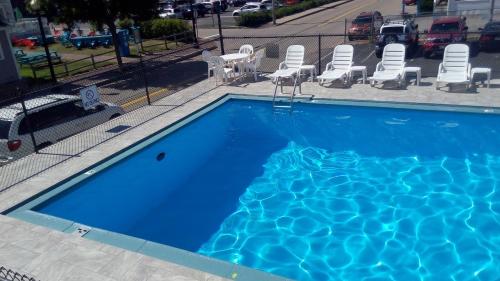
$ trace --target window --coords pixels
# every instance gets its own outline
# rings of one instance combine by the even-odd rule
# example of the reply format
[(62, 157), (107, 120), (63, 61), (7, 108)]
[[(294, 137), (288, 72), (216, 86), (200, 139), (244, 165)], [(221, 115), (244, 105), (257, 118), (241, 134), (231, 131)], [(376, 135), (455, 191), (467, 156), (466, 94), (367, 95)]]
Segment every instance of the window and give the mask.
[(5, 120), (1, 120), (0, 118), (0, 139), (8, 139), (10, 129), (11, 125), (11, 121)]
[(404, 32), (404, 28), (402, 27), (386, 27), (382, 29), (381, 33), (384, 34), (400, 34)]
[(372, 22), (372, 17), (360, 17), (356, 18), (353, 22), (355, 24), (368, 24)]
[(431, 32), (437, 32), (435, 33), (444, 32), (458, 32), (459, 30), (459, 23), (443, 23), (439, 24), (433, 24), (431, 28)]
[[(30, 113), (30, 118), (34, 131), (42, 130), (74, 120), (81, 117), (85, 116), (85, 112), (82, 107), (78, 107), (74, 101), (57, 105), (34, 113)], [(26, 118), (22, 118), (24, 119), (20, 123), (18, 135), (26, 134), (29, 132)]]

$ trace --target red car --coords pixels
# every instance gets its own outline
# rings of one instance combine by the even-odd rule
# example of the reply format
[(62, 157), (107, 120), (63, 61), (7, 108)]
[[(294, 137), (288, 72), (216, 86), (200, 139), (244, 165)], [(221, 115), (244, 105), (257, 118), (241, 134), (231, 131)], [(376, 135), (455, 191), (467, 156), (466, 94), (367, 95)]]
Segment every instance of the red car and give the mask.
[(404, 4), (408, 6), (412, 5), (416, 5), (417, 4), (417, 0), (404, 0)]
[(378, 32), (383, 23), (383, 18), (380, 12), (375, 11), (373, 12), (364, 12), (358, 15), (352, 22), (351, 26), (348, 31), (348, 38), (350, 41), (358, 39), (369, 38), (370, 35), (374, 35), (378, 34)]
[(466, 24), (466, 17), (454, 16), (452, 17), (446, 17), (435, 19), (432, 24), (432, 25), (428, 31), (425, 31), (426, 35), (425, 42), (423, 46), (423, 51), (424, 57), (428, 58), (435, 54), (442, 54), (446, 46), (452, 43), (465, 42), (467, 41), (467, 34), (468, 28)]

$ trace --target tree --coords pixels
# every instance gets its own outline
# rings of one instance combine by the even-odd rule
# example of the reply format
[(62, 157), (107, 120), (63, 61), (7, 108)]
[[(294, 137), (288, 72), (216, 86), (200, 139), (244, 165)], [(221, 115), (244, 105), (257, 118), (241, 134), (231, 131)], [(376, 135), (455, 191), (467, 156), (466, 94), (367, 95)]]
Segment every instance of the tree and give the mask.
[(154, 17), (159, 0), (68, 0), (41, 0), (41, 8), (49, 19), (57, 22), (72, 25), (75, 21), (90, 22), (94, 22), (99, 26), (106, 25), (110, 30), (112, 37), (118, 64), (121, 68), (122, 62), (118, 47), (118, 40), (116, 26), (115, 22), (119, 19), (123, 19), (127, 18), (136, 20), (144, 20)]

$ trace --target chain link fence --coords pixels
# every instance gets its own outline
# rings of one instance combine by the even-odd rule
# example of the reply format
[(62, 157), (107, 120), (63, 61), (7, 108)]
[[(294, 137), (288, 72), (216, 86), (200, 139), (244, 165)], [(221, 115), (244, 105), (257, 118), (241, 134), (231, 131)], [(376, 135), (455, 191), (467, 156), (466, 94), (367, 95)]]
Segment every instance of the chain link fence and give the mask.
[[(207, 64), (196, 58), (206, 48), (216, 55), (238, 52), (240, 45), (249, 44), (257, 50), (264, 50), (265, 55), (258, 70), (265, 73), (275, 72), (285, 57), (289, 45), (303, 45), (306, 49), (304, 65), (314, 65), (319, 75), (331, 59), (334, 48), (340, 44), (353, 44), (355, 49), (354, 65), (367, 66), (368, 75), (374, 72), (376, 64), (381, 60), (377, 57), (377, 45), (382, 48), (385, 43), (377, 33), (358, 40), (350, 40), (349, 33), (354, 18), (321, 23), (333, 33), (317, 34), (311, 28), (300, 34), (263, 36), (258, 31), (246, 30), (242, 36), (226, 36), (198, 42), (181, 42), (175, 49), (170, 48), (171, 40), (167, 39), (144, 48), (136, 62), (126, 64), (121, 68), (114, 66), (93, 71), (87, 75), (71, 77), (56, 86), (20, 89), (14, 97), (0, 101), (0, 192), (59, 163), (75, 157), (93, 147), (117, 136), (191, 100), (201, 93), (191, 96), (180, 96), (171, 94), (206, 78)], [(471, 62), (473, 67), (490, 67), (493, 71), (493, 78), (500, 78), (498, 57), (500, 52), (500, 33), (486, 33), (477, 27), (469, 27), (466, 39), (451, 32), (433, 33), (435, 38), (421, 31), (430, 29), (430, 24), (437, 16), (430, 17), (412, 17), (413, 23), (419, 26), (417, 40), (411, 43), (404, 41), (411, 37), (408, 33), (393, 32), (384, 34), (384, 38), (392, 37), (408, 45), (407, 65), (422, 67), (422, 77), (435, 77), (441, 60), (439, 53), (428, 58), (423, 55), (427, 43), (443, 47), (450, 43), (465, 41), (471, 48)], [(100, 93), (103, 104), (89, 109), (85, 108), (80, 98), (80, 90), (94, 84)], [(489, 36), (492, 44), (498, 43), (498, 47), (488, 50), (481, 49), (484, 42), (479, 39), (485, 34)], [(35, 151), (37, 155), (37, 161), (15, 161), (24, 157), (30, 157)], [(385, 20), (400, 21), (409, 17), (385, 16)], [(148, 106), (163, 98), (172, 97), (160, 106)], [(485, 25), (486, 21), (478, 21), (477, 26)], [(71, 136), (71, 141), (59, 142)]]
[[(117, 67), (75, 79), (53, 86), (34, 89), (19, 89), (16, 96), (0, 102), (0, 192), (51, 167), (74, 157), (100, 144), (165, 113), (198, 96), (172, 97), (174, 93), (206, 78), (206, 63), (193, 59), (201, 54), (202, 50), (216, 48), (215, 40), (206, 40), (184, 46), (168, 52), (148, 52), (141, 55), (137, 63), (126, 65), (121, 69)], [(96, 86), (102, 101), (88, 109), (81, 98), (80, 91), (90, 86)], [(37, 153), (37, 161), (16, 161), (22, 158), (28, 158)], [(160, 106), (152, 104), (163, 98), (173, 97)], [(67, 137), (72, 139), (63, 142)]]

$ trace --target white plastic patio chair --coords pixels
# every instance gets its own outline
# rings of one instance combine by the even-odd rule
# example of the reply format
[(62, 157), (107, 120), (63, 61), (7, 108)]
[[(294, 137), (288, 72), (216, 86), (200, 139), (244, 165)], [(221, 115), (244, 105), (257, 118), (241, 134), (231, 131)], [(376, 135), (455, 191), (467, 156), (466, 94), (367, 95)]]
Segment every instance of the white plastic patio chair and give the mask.
[(327, 64), (325, 70), (321, 75), (317, 77), (320, 85), (323, 85), (325, 81), (343, 80), (345, 86), (350, 81), (351, 69), (353, 63), (353, 59), (354, 49), (352, 45), (339, 45), (335, 47), (332, 58), (332, 61)]
[(406, 52), (406, 47), (402, 44), (396, 44), (392, 43), (385, 46), (383, 53), (382, 61), (377, 64), (375, 72), (371, 78), (371, 86), (374, 87), (376, 83), (380, 82), (393, 81), (398, 82), (398, 86), (401, 88), (404, 80), (404, 69), (406, 64), (405, 60)]
[(229, 78), (230, 74), (232, 74), (234, 79), (234, 70), (233, 68), (229, 68), (225, 66), (225, 62), (223, 58), (216, 56), (214, 56), (210, 58), (210, 62), (214, 65), (214, 75), (217, 86), (218, 81), (219, 77), (222, 81), (223, 82), (227, 82)]
[(299, 86), (299, 93), (301, 93), (300, 72), (300, 68), (304, 61), (304, 56), (305, 50), (304, 46), (300, 45), (292, 45), (287, 48), (287, 51), (285, 61), (281, 62), (278, 70), (271, 74), (270, 76), (276, 84), (276, 88), (280, 84), (281, 90), (283, 93), (283, 79), (294, 79), (294, 92), (298, 82)]
[(211, 74), (212, 73), (213, 73), (215, 67), (211, 61), (211, 57), (213, 56), (211, 52), (207, 50), (204, 50), (202, 53), (202, 57), (203, 61), (207, 62), (208, 68), (208, 78), (210, 78)]
[(246, 71), (253, 73), (255, 81), (257, 81), (257, 69), (260, 67), (261, 61), (265, 54), (263, 48), (255, 53), (255, 57), (249, 61), (248, 62), (246, 66)]
[(246, 44), (244, 45), (242, 45), (239, 49), (239, 53), (242, 54), (246, 54), (253, 55), (254, 51), (254, 49), (252, 45)]
[(443, 62), (439, 64), (438, 75), (436, 81), (436, 89), (440, 89), (440, 83), (451, 84), (466, 84), (468, 88), (471, 84), (471, 65), (469, 62), (470, 50), (468, 45), (464, 44), (449, 44), (445, 49), (443, 57)]

